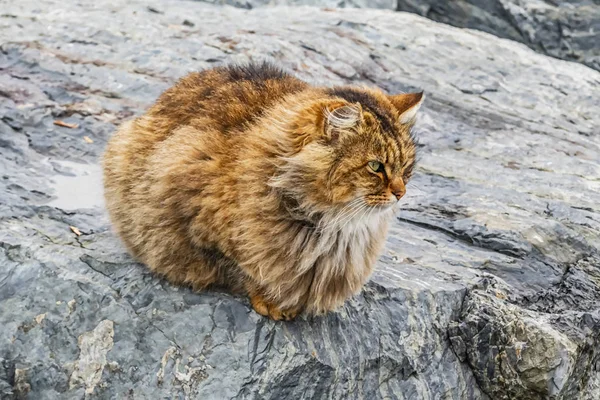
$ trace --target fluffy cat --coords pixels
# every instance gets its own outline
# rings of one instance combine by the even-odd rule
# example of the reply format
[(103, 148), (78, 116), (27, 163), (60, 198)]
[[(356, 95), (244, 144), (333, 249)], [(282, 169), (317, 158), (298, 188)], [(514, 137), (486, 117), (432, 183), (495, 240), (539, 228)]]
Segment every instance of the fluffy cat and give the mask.
[(317, 314), (333, 310), (360, 290), (370, 275), (384, 241), (395, 203), (403, 196), (415, 163), (415, 145), (411, 130), (415, 115), (423, 100), (422, 93), (387, 95), (380, 90), (348, 87), (323, 88), (312, 86), (267, 63), (222, 67), (190, 74), (162, 94), (145, 115), (123, 125), (110, 140), (104, 158), (104, 179), (106, 203), (113, 225), (131, 253), (152, 270), (174, 283), (191, 286), (197, 291), (212, 285), (247, 294), (255, 311), (276, 320), (294, 318), (300, 311)]

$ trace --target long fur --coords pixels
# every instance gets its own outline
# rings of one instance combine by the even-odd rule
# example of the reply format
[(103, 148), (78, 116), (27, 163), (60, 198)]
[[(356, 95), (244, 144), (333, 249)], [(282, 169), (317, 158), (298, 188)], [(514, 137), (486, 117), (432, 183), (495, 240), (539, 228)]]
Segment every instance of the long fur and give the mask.
[[(370, 274), (384, 240), (395, 200), (390, 193), (390, 184), (409, 180), (414, 164), (415, 148), (408, 124), (400, 123), (403, 114), (412, 116), (422, 99), (389, 96), (376, 89), (314, 88), (268, 64), (237, 67), (222, 67), (188, 75), (163, 94), (146, 114), (121, 126), (109, 143), (104, 158), (105, 196), (113, 225), (131, 253), (152, 270), (174, 283), (188, 285), (198, 290), (214, 284), (260, 299), (275, 310), (288, 310), (291, 316), (303, 309), (311, 313), (322, 313), (334, 309), (360, 290)], [(365, 166), (373, 159), (386, 164), (386, 173), (378, 175)]]

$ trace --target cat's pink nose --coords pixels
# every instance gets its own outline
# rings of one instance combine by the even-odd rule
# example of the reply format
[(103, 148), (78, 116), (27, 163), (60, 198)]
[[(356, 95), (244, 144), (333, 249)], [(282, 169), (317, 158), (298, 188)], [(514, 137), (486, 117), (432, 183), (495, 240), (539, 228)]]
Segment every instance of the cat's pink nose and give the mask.
[(406, 189), (403, 180), (400, 178), (396, 178), (391, 181), (389, 186), (390, 190), (397, 199), (398, 200), (399, 200), (405, 195), (406, 191)]
[(405, 195), (406, 191), (404, 189), (403, 191), (395, 192), (394, 191), (394, 196), (399, 200)]

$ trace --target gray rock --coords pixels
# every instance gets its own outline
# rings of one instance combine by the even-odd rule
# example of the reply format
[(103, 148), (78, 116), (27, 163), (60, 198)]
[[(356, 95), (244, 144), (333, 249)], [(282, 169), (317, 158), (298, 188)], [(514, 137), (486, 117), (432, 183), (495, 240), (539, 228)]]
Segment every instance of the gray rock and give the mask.
[(458, 0), (451, 1), (443, 0), (196, 0), (216, 4), (225, 4), (248, 9), (256, 7), (284, 5), (307, 5), (324, 7), (351, 8), (370, 8), (412, 12), (440, 22), (463, 28), (475, 29), (490, 33), (502, 38), (512, 39), (523, 43), (537, 51), (558, 58), (582, 63), (600, 71), (600, 2), (596, 0), (570, 0), (566, 1), (546, 0)]
[(500, 37), (519, 41), (542, 53), (563, 59), (582, 63), (600, 71), (600, 2), (596, 0), (570, 0), (566, 1), (544, 0), (461, 0), (455, 1), (433, 0), (398, 0), (397, 10), (414, 12), (437, 21), (460, 27), (478, 29)]
[[(0, 287), (0, 397), (44, 399), (114, 398), (289, 399), (600, 399), (600, 116), (600, 73), (582, 65), (542, 56), (522, 45), (479, 32), (456, 29), (411, 14), (351, 9), (332, 11), (304, 7), (245, 10), (188, 2), (100, 0), (63, 4), (45, 0), (12, 2), (0, 0)], [(223, 63), (268, 58), (305, 79), (318, 84), (363, 84), (380, 86), (390, 92), (422, 88), (429, 94), (416, 129), (421, 141), (421, 162), (375, 273), (365, 289), (335, 314), (283, 323), (266, 320), (252, 311), (246, 299), (217, 292), (196, 293), (167, 284), (130, 259), (111, 230), (102, 207), (98, 158), (115, 125), (141, 112), (178, 77), (187, 72)], [(78, 125), (74, 129), (54, 125), (55, 119)]]
[(194, 0), (212, 4), (221, 5), (228, 5), (240, 8), (250, 9), (258, 7), (273, 6), (314, 6), (330, 8), (363, 8), (384, 9), (395, 10), (398, 6), (398, 0)]

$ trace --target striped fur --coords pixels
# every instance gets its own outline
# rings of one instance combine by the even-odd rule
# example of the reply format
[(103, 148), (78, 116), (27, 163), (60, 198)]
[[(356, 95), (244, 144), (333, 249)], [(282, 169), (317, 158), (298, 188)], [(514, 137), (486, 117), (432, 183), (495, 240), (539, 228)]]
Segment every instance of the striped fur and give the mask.
[[(146, 114), (121, 126), (109, 143), (104, 158), (104, 177), (107, 205), (114, 227), (132, 254), (151, 269), (176, 284), (189, 285), (198, 291), (212, 285), (249, 295), (256, 311), (275, 319), (290, 319), (302, 310), (316, 314), (335, 309), (360, 290), (371, 273), (386, 234), (396, 201), (390, 189), (408, 181), (413, 170), (416, 150), (411, 128), (414, 113), (422, 101), (422, 94), (389, 96), (375, 89), (336, 88), (332, 89), (313, 87), (268, 64), (217, 68), (188, 75), (161, 96)], [(382, 163), (381, 171), (373, 171), (367, 164), (373, 160)]]

